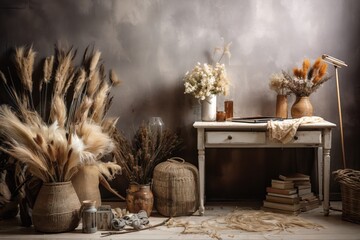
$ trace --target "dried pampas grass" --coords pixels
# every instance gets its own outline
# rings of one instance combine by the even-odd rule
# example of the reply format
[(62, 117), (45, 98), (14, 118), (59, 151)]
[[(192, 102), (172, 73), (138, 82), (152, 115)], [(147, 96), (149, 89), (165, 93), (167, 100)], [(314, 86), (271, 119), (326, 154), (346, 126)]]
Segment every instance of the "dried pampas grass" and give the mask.
[[(106, 120), (106, 114), (111, 102), (110, 89), (117, 80), (113, 74), (106, 80), (105, 68), (103, 64), (99, 66), (101, 54), (98, 50), (86, 51), (82, 62), (79, 67), (74, 65), (74, 61), (77, 51), (72, 48), (63, 49), (56, 45), (54, 56), (46, 57), (43, 62), (42, 70), (43, 74), (38, 80), (40, 94), (39, 102), (34, 104), (32, 95), (37, 93), (33, 93), (33, 85), (36, 79), (33, 79), (33, 71), (36, 54), (32, 47), (19, 47), (15, 49), (14, 60), (18, 79), (9, 71), (5, 74), (0, 70), (0, 78), (12, 102), (13, 109), (7, 106), (0, 106), (0, 133), (5, 145), (1, 146), (1, 150), (9, 154), (19, 161), (27, 164), (30, 172), (44, 182), (69, 181), (73, 175), (77, 173), (79, 167), (85, 164), (99, 164), (99, 169), (108, 179), (112, 179), (114, 175), (120, 172), (120, 166), (112, 163), (103, 165), (101, 160), (105, 155), (116, 152), (112, 135), (117, 120), (113, 119)], [(18, 82), (22, 86), (17, 88)], [(34, 105), (40, 108), (35, 110)]]
[(121, 80), (120, 80), (115, 72), (116, 71), (111, 70), (110, 71), (109, 76), (110, 74), (110, 80), (112, 85), (115, 86), (119, 85), (121, 82)]
[[(112, 151), (114, 147), (114, 144), (112, 138), (107, 134), (103, 132), (101, 126), (87, 122), (84, 122), (80, 124), (76, 130), (76, 134), (81, 138), (85, 146), (84, 151), (86, 151), (92, 153), (95, 157), (95, 159), (99, 159), (101, 158)], [(84, 163), (92, 163), (90, 159), (84, 161)]]
[[(42, 181), (46, 182), (69, 181), (76, 172), (78, 166), (85, 164), (101, 164), (97, 161), (102, 157), (112, 151), (114, 147), (112, 140), (109, 135), (103, 132), (100, 126), (93, 123), (85, 122), (72, 134), (68, 135), (61, 125), (58, 125), (56, 120), (49, 128), (47, 125), (34, 125), (30, 127), (26, 124), (20, 121), (12, 111), (6, 106), (0, 106), (0, 125), (7, 126), (7, 128), (1, 128), (1, 134), (8, 139), (5, 143), (6, 147), (1, 147), (0, 150), (4, 151), (16, 159), (28, 165), (31, 172)], [(109, 165), (118, 174), (119, 169)]]

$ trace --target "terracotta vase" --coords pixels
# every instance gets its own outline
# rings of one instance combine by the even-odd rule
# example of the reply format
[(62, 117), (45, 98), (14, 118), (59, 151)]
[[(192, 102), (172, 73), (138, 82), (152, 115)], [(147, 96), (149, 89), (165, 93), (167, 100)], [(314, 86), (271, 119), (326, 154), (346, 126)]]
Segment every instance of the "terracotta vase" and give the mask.
[(142, 210), (146, 211), (148, 216), (150, 216), (153, 208), (154, 197), (151, 189), (149, 184), (140, 185), (135, 183), (130, 183), (128, 188), (127, 191), (126, 202), (127, 208), (130, 213), (137, 213), (141, 210)]
[(306, 116), (313, 116), (313, 107), (310, 101), (309, 97), (296, 97), (296, 99), (291, 109), (291, 114), (293, 118), (300, 118)]
[(127, 210), (131, 213), (136, 213), (135, 210), (135, 203), (134, 198), (135, 194), (139, 189), (139, 184), (132, 182), (129, 185), (127, 190), (126, 191), (126, 204)]
[(285, 95), (277, 95), (276, 104), (276, 112), (275, 116), (281, 118), (288, 118), (288, 103), (287, 96)]
[(206, 97), (206, 99), (201, 101), (201, 120), (204, 121), (215, 121), (216, 119), (216, 115), (217, 111), (216, 106), (217, 108), (217, 97), (216, 95), (212, 95), (208, 97)]
[(49, 233), (67, 232), (75, 229), (78, 225), (80, 221), (80, 216), (79, 212), (81, 205), (78, 197), (71, 182), (43, 183), (35, 202), (32, 214), (33, 227), (38, 231)]

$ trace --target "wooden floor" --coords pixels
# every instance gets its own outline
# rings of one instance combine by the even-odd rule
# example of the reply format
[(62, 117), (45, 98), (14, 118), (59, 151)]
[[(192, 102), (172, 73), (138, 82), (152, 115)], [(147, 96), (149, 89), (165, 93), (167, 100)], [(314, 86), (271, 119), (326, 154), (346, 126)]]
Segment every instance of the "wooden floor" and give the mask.
[[(322, 240), (320, 239), (333, 240), (360, 240), (360, 225), (341, 220), (341, 212), (337, 211), (331, 211), (329, 216), (324, 216), (321, 207), (308, 212), (302, 213), (299, 216), (310, 221), (323, 226), (323, 228), (317, 230), (311, 229), (293, 228), (288, 231), (260, 232), (248, 232), (236, 230), (218, 231), (217, 239), (246, 239), (259, 240), (284, 239), (289, 240), (300, 239), (304, 240), (313, 239)], [(105, 237), (101, 237), (102, 230), (92, 234), (85, 234), (81, 233), (81, 225), (74, 231), (70, 233), (50, 234), (44, 234), (36, 232), (33, 228), (24, 228), (19, 226), (19, 219), (15, 219), (4, 221), (0, 221), (0, 239), (92, 239), (183, 239), (215, 239), (205, 234), (181, 234), (183, 228), (170, 228), (162, 226), (151, 229), (133, 233), (128, 233), (120, 235), (114, 235)], [(199, 223), (215, 216), (224, 215), (236, 209), (242, 209), (251, 207), (256, 209), (256, 205), (261, 205), (258, 203), (244, 203), (218, 204), (209, 204), (205, 207), (207, 208), (204, 216), (200, 216), (180, 217), (175, 220), (183, 219), (191, 221), (194, 223)], [(154, 225), (167, 219), (154, 213), (150, 219), (150, 224)], [(331, 205), (334, 208), (341, 209), (341, 202), (332, 202)]]

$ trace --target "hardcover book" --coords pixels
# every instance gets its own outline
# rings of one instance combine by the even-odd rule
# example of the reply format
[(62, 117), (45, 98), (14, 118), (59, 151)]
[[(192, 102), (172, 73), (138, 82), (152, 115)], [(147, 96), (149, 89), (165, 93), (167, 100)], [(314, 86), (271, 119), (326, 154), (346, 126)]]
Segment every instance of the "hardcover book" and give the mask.
[(296, 204), (300, 202), (299, 198), (298, 197), (296, 198), (290, 198), (275, 196), (270, 195), (266, 195), (266, 200), (271, 202), (275, 202), (289, 204)]
[(271, 212), (284, 214), (293, 215), (297, 215), (301, 212), (300, 210), (294, 211), (290, 211), (279, 209), (264, 207), (265, 206), (261, 207), (261, 211), (262, 210), (266, 212)]
[(267, 187), (266, 190), (269, 193), (273, 193), (287, 195), (296, 194), (297, 192), (297, 190), (293, 188), (291, 189), (280, 189), (271, 187)]
[(279, 178), (283, 180), (300, 181), (308, 181), (310, 180), (310, 176), (300, 173), (292, 173), (294, 174), (283, 175), (279, 175)]
[(274, 193), (270, 193), (270, 191), (267, 195), (280, 197), (289, 198), (298, 198), (298, 194), (297, 193), (288, 195)]
[(271, 182), (271, 187), (281, 189), (293, 189), (294, 187), (294, 183), (292, 181), (288, 181), (280, 180), (273, 179)]
[(300, 204), (290, 204), (278, 203), (272, 202), (265, 200), (263, 202), (263, 206), (265, 207), (278, 209), (290, 211), (296, 211), (300, 209)]

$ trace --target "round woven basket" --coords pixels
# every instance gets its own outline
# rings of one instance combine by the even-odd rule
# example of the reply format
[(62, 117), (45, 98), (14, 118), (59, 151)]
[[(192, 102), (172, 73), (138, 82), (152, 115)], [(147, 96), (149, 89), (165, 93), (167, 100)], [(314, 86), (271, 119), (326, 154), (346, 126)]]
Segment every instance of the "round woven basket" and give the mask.
[(180, 158), (173, 158), (157, 165), (154, 170), (153, 179), (153, 190), (155, 207), (160, 214), (164, 216), (172, 216), (170, 217), (178, 216), (191, 215), (198, 209), (199, 203), (199, 194), (198, 171), (196, 167)]
[(81, 206), (80, 202), (71, 182), (43, 183), (34, 205), (32, 216), (34, 227), (37, 231), (49, 233), (67, 232), (74, 230), (78, 226), (80, 221), (79, 210)]
[(360, 224), (360, 171), (355, 170), (351, 169), (341, 169), (332, 173), (335, 175), (335, 180), (339, 182), (341, 187), (342, 205), (342, 219), (348, 221)]

